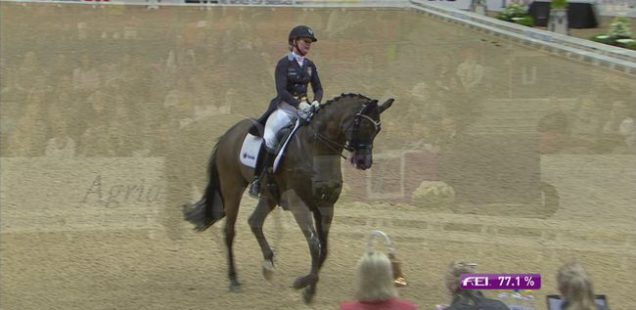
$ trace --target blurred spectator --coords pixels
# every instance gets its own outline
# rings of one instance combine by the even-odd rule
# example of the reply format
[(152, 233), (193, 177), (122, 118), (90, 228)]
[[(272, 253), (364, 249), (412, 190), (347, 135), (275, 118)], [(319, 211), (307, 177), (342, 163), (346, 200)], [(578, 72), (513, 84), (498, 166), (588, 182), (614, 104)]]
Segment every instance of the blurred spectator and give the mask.
[(356, 301), (341, 303), (340, 310), (409, 310), (418, 309), (414, 303), (399, 298), (394, 282), (393, 272), (390, 260), (387, 255), (381, 252), (370, 252), (363, 255), (358, 262), (357, 267), (357, 289), (355, 295)]
[(41, 110), (43, 105), (43, 98), (41, 94), (35, 92), (31, 92), (25, 105), (25, 110), (23, 115), (18, 121), (12, 135), (9, 138), (8, 143), (5, 147), (10, 156), (27, 157), (42, 156), (44, 152), (44, 148), (47, 138), (47, 126), (44, 120), (44, 116)]
[(183, 127), (192, 121), (194, 116), (194, 102), (195, 97), (193, 91), (192, 86), (185, 77), (178, 78), (176, 87), (168, 92), (165, 97), (163, 102), (163, 106), (166, 111), (169, 112), (167, 116), (171, 118), (170, 122), (178, 121), (180, 124), (177, 128)]
[(417, 122), (413, 122), (411, 125), (411, 131), (409, 136), (410, 138), (405, 141), (404, 150), (425, 150), (434, 153), (438, 153), (440, 149), (435, 140), (432, 134), (430, 126), (432, 125), (431, 123)]
[(441, 61), (435, 67), (434, 71), (435, 81), (434, 83), (437, 90), (443, 93), (451, 95), (457, 88), (459, 85), (458, 77), (455, 73), (458, 71), (454, 69), (451, 57), (446, 54), (441, 56)]
[(478, 58), (477, 52), (473, 49), (467, 49), (464, 54), (464, 60), (458, 67), (456, 72), (460, 82), (460, 86), (462, 86), (464, 91), (469, 94), (473, 91), (482, 80), (484, 76), (484, 67), (477, 62)]
[(76, 68), (73, 72), (73, 84), (76, 91), (84, 92), (88, 92), (96, 90), (100, 85), (100, 78), (98, 72), (95, 67), (94, 67), (90, 58), (87, 54), (81, 55), (80, 66)]
[(78, 22), (76, 26), (77, 30), (77, 38), (80, 40), (85, 40), (88, 38), (89, 34), (89, 30), (88, 26), (86, 22)]
[(562, 149), (567, 140), (566, 138), (568, 133), (569, 127), (567, 114), (560, 110), (547, 114), (540, 119), (536, 130), (540, 133), (539, 152), (543, 154), (549, 154), (556, 153)]
[(137, 18), (134, 14), (129, 21), (128, 21), (124, 27), (123, 36), (124, 39), (127, 40), (137, 39), (138, 37), (138, 29), (141, 22), (138, 17)]
[(597, 101), (597, 102), (601, 102), (606, 103), (611, 106), (617, 101), (627, 100), (627, 98), (633, 98), (633, 82), (624, 79), (615, 74), (611, 74), (607, 73), (603, 78), (602, 82), (597, 84), (599, 85), (596, 88), (592, 93)]
[(621, 123), (624, 119), (629, 117), (632, 113), (631, 109), (627, 103), (623, 101), (615, 101), (612, 105), (611, 112), (610, 110), (609, 117), (603, 127), (603, 134), (609, 135), (613, 135), (617, 134)]
[(601, 119), (601, 111), (592, 96), (585, 96), (579, 99), (579, 103), (570, 122), (571, 128), (570, 132), (571, 138), (572, 151), (579, 153), (592, 153), (598, 143), (601, 130), (603, 125)]
[(30, 51), (25, 54), (24, 59), (22, 63), (18, 69), (16, 73), (17, 77), (16, 86), (19, 89), (23, 90), (27, 90), (31, 89), (32, 85), (32, 79), (42, 73), (39, 67), (40, 65), (37, 56), (34, 51)]
[(462, 274), (476, 274), (476, 264), (461, 262), (452, 262), (445, 277), (446, 286), (452, 297), (450, 306), (445, 309), (448, 310), (510, 310), (502, 301), (486, 298), (481, 291), (475, 290), (462, 290), (460, 284)]
[(49, 157), (64, 158), (74, 158), (76, 149), (76, 144), (74, 140), (67, 134), (67, 125), (64, 121), (53, 125), (52, 127), (53, 138), (49, 139), (46, 145), (45, 156)]
[(329, 16), (327, 19), (326, 26), (323, 32), (327, 38), (334, 39), (340, 36), (344, 36), (345, 32), (350, 28), (362, 22), (363, 21), (355, 18), (351, 18), (352, 12), (343, 7), (342, 9), (338, 10), (335, 9), (330, 11)]
[(116, 155), (120, 157), (125, 156), (129, 156), (132, 154), (132, 150), (136, 148), (134, 144), (140, 129), (138, 125), (132, 121), (132, 111), (128, 105), (124, 104), (121, 98), (113, 102), (114, 106), (114, 114), (109, 124), (109, 132), (110, 144)]
[(169, 67), (173, 66), (177, 68), (191, 68), (195, 67), (197, 62), (195, 52), (193, 48), (191, 48), (187, 45), (183, 36), (179, 35), (176, 40), (175, 48), (169, 52), (168, 61), (167, 63)]
[(118, 83), (121, 78), (121, 70), (122, 70), (120, 65), (116, 63), (112, 63), (104, 62), (99, 68), (99, 72), (101, 77), (101, 81), (102, 81), (104, 85), (108, 86), (113, 83)]
[(91, 108), (90, 112), (84, 116), (87, 128), (80, 138), (79, 151), (79, 155), (84, 156), (107, 157), (116, 155), (116, 151), (111, 144), (109, 120), (111, 119), (110, 106), (108, 106), (108, 96), (103, 91), (95, 91), (87, 100)]
[(419, 82), (413, 86), (410, 92), (412, 99), (409, 103), (408, 113), (407, 115), (412, 118), (413, 121), (423, 121), (424, 119), (441, 118), (446, 112), (446, 108), (442, 101), (438, 100), (435, 97), (432, 88), (425, 82)]
[(562, 306), (562, 310), (607, 310), (607, 308), (595, 303), (595, 296), (591, 279), (581, 264), (574, 262), (564, 264), (558, 269), (557, 280), (558, 289), (564, 301)]
[(633, 130), (629, 129), (633, 127), (633, 118), (631, 118), (634, 112), (625, 101), (615, 101), (612, 106), (609, 116), (602, 129), (602, 134), (601, 145), (602, 151), (609, 152), (619, 152), (627, 147), (629, 149), (628, 143), (633, 144)]
[(634, 154), (636, 154), (636, 123), (634, 117), (629, 117), (624, 119), (621, 123), (619, 127), (619, 132), (623, 137), (627, 152)]

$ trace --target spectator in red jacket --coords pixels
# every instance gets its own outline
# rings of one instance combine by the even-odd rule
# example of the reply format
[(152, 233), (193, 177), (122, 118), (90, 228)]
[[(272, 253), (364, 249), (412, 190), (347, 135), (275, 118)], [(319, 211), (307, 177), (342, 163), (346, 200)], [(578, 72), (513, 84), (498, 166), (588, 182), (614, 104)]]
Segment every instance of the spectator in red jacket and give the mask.
[(394, 285), (394, 278), (390, 260), (387, 255), (381, 252), (370, 252), (363, 255), (360, 259), (357, 265), (357, 280), (356, 301), (347, 302), (341, 303), (340, 310), (414, 310), (418, 308), (414, 303), (399, 298), (397, 291)]

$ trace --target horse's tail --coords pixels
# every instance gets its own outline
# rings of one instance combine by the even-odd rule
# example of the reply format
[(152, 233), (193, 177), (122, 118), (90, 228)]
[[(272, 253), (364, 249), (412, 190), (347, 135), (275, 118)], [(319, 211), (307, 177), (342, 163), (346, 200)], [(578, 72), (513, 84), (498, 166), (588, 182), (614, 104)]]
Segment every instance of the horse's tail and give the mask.
[(221, 139), (220, 138), (215, 147), (209, 162), (208, 173), (209, 180), (204, 195), (198, 202), (193, 205), (187, 204), (183, 206), (184, 219), (195, 225), (195, 230), (200, 232), (205, 230), (224, 217), (225, 215), (222, 195), (220, 191), (220, 180), (216, 161), (219, 143)]

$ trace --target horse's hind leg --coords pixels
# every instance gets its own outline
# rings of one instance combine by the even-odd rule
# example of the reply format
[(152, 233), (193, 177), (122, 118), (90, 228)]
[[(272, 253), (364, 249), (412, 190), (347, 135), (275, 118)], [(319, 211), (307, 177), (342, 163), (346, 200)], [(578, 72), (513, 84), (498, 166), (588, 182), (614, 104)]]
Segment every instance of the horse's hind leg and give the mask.
[(235, 235), (235, 226), (242, 194), (247, 184), (234, 184), (234, 186), (227, 186), (222, 188), (226, 217), (225, 228), (224, 232), (228, 258), (228, 274), (230, 281), (230, 290), (234, 292), (239, 292), (241, 283), (238, 280), (234, 259), (233, 247), (233, 243)]
[(269, 281), (273, 275), (274, 268), (273, 261), (274, 254), (270, 246), (263, 233), (263, 225), (266, 218), (276, 205), (276, 202), (272, 199), (268, 197), (262, 197), (259, 201), (254, 211), (248, 221), (252, 231), (256, 238), (262, 251), (264, 257), (263, 268), (263, 275)]

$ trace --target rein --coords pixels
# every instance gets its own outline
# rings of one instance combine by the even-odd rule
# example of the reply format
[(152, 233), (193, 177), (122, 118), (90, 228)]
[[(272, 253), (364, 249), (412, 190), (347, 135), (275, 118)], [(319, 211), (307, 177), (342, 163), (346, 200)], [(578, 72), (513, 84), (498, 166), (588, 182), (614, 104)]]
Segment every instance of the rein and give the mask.
[[(311, 129), (314, 134), (314, 138), (326, 143), (325, 145), (337, 153), (338, 153), (338, 149), (336, 148), (340, 148), (345, 149), (351, 152), (353, 151), (353, 149), (345, 144), (341, 144), (334, 141), (330, 139), (319, 133), (312, 128)], [(342, 151), (340, 151), (339, 154), (343, 159), (348, 160), (348, 157), (342, 154)], [(337, 147), (333, 147), (334, 144)]]

